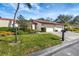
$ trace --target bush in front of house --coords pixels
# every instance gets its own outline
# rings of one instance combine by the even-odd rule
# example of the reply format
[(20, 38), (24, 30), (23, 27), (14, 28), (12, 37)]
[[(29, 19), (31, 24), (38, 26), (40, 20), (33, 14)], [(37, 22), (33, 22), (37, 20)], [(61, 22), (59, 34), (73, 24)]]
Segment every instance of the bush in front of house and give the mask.
[(14, 33), (13, 32), (5, 31), (0, 31), (0, 36), (4, 36), (13, 35)]
[[(0, 31), (2, 31), (1, 36), (6, 36), (7, 34), (6, 33), (10, 32), (14, 33), (16, 31), (15, 28), (9, 27), (0, 27)], [(24, 30), (22, 29), (18, 29), (17, 32), (18, 36), (19, 35), (32, 34), (38, 32), (37, 30), (29, 29)]]
[(18, 30), (17, 34), (20, 35), (25, 35), (29, 33), (27, 32), (22, 31), (24, 30)]
[(37, 30), (29, 29), (27, 29), (26, 32), (28, 32), (30, 34), (38, 32)]
[(6, 31), (15, 32), (15, 29), (11, 27), (0, 27), (0, 31)]
[(8, 31), (9, 29), (9, 27), (0, 27), (0, 31)]
[(7, 30), (9, 31), (14, 32), (16, 31), (15, 28), (11, 27)]

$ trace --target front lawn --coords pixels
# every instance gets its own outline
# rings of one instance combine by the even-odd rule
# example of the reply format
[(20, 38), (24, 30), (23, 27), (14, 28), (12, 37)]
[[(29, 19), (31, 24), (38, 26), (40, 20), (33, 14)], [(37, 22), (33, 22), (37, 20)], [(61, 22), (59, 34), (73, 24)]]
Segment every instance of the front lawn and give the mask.
[(8, 56), (6, 55), (12, 56), (16, 56), (20, 55), (18, 56), (24, 55), (28, 55), (33, 52), (36, 51), (44, 49), (49, 47), (54, 46), (61, 43), (60, 39), (61, 38), (55, 35), (49, 34), (29, 34), (25, 35), (21, 35), (17, 36), (20, 38), (18, 39), (22, 41), (22, 42), (18, 44), (14, 45), (11, 45), (8, 43), (14, 40), (14, 36), (5, 37), (0, 39), (1, 40), (0, 43), (0, 55), (5, 56), (3, 55)]

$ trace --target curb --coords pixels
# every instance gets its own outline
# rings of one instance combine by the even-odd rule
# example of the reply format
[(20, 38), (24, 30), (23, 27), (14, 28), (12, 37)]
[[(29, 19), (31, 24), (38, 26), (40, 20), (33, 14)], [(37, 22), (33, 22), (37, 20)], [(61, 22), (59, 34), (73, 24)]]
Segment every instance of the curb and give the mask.
[(52, 47), (44, 49), (44, 50), (32, 53), (32, 54), (29, 55), (32, 56), (51, 56), (49, 55), (54, 54), (59, 51), (66, 48), (79, 42), (79, 39), (75, 39), (75, 40), (64, 43), (62, 41), (62, 44)]

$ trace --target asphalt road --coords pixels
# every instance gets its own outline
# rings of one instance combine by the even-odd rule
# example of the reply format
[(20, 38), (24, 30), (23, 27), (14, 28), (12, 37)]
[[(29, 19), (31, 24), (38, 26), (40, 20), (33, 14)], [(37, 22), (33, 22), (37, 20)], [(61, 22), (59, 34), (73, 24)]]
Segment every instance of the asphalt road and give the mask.
[(55, 53), (50, 55), (51, 56), (79, 56), (79, 42), (75, 44), (68, 47), (64, 49), (62, 49), (59, 51)]

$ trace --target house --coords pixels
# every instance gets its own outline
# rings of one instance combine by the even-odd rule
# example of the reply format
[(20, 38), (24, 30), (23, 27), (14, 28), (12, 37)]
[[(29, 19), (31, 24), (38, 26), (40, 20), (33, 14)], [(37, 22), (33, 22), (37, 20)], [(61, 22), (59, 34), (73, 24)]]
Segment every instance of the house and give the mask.
[(79, 24), (75, 24), (77, 25), (73, 25), (74, 28), (79, 28)]
[(64, 26), (65, 25), (61, 23), (51, 22), (53, 21), (41, 20), (32, 20), (32, 29), (40, 31), (51, 32), (55, 31), (59, 31), (59, 32), (63, 30)]
[[(28, 26), (27, 27), (34, 30), (42, 31), (49, 32), (58, 31), (62, 31), (63, 29), (63, 24), (62, 23), (58, 23), (46, 20), (31, 20), (33, 21), (28, 21), (27, 24)], [(0, 19), (0, 27), (13, 27), (13, 25), (14, 19), (1, 18)], [(16, 22), (16, 26), (19, 26), (19, 22), (18, 25)]]
[[(13, 27), (13, 25), (14, 19), (2, 18), (0, 18), (0, 27)], [(18, 26), (17, 23), (16, 26)]]

